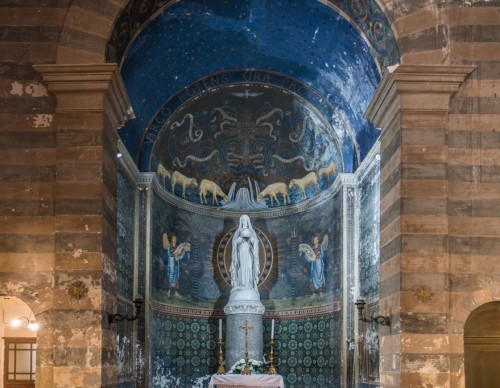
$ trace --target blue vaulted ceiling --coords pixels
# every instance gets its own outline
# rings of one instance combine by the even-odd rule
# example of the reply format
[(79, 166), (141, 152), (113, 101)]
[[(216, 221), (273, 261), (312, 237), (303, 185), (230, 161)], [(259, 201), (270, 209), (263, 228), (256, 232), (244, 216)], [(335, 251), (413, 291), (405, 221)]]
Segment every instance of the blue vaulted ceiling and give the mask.
[[(312, 0), (214, 0), (148, 1), (131, 1), (120, 17), (108, 47), (108, 61), (121, 61), (121, 71), (136, 117), (119, 130), (120, 137), (143, 172), (151, 168), (151, 152), (153, 145), (145, 141), (149, 126), (162, 113), (162, 109), (174, 95), (178, 95), (201, 79), (220, 72), (247, 69), (278, 73), (310, 88), (333, 108), (334, 114), (327, 118), (343, 152), (343, 172), (352, 172), (371, 148), (380, 133), (363, 118), (365, 110), (379, 83), (381, 69), (398, 62), (398, 54), (394, 36), (384, 15), (373, 0), (316, 1)], [(287, 87), (294, 94), (292, 82)]]

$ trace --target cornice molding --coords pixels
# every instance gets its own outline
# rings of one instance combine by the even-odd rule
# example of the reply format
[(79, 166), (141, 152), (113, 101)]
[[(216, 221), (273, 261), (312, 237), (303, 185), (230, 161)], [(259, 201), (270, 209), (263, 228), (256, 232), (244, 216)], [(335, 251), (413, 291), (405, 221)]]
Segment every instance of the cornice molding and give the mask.
[(383, 130), (388, 128), (401, 111), (410, 111), (431, 112), (442, 111), (449, 112), (449, 99), (457, 91), (468, 75), (474, 71), (475, 66), (456, 65), (399, 65), (389, 69), (384, 74), (380, 84), (371, 101), (365, 113), (365, 118)]
[(56, 95), (57, 101), (56, 112), (60, 113), (71, 112), (82, 112), (103, 111), (114, 129), (122, 127), (128, 119), (134, 118), (133, 110), (117, 65), (113, 64), (44, 64), (42, 65), (34, 65), (35, 70), (40, 73), (50, 92)]

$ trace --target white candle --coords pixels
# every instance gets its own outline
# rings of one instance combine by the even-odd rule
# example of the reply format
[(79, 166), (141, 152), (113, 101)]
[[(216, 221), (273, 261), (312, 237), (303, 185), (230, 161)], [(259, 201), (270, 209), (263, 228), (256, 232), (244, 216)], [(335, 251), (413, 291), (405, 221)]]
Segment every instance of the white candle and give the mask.
[(271, 332), (271, 339), (274, 339), (274, 327), (275, 321), (276, 320), (272, 319)]
[(222, 339), (222, 319), (219, 319), (219, 339)]

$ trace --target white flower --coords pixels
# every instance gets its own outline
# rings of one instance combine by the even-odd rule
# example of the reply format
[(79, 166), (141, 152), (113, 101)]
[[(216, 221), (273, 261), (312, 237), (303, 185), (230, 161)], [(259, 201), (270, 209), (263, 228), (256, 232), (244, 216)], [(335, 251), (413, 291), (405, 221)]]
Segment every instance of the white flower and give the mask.
[[(246, 364), (244, 359), (241, 359), (234, 364), (227, 373), (232, 374), (241, 374)], [(248, 365), (250, 370), (254, 372), (261, 373), (263, 372), (263, 362), (252, 359), (249, 359)]]

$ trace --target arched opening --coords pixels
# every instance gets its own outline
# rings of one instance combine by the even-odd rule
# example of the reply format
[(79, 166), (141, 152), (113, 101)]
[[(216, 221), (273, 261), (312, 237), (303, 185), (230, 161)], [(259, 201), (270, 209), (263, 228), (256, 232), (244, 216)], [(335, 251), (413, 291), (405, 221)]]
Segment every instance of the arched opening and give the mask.
[(498, 387), (498, 382), (500, 379), (500, 370), (498, 367), (498, 361), (500, 357), (500, 302), (492, 302), (483, 305), (471, 313), (465, 324), (464, 335), (464, 354), (465, 376), (466, 387), (470, 388), (475, 387)]
[[(260, 296), (265, 309), (263, 336), (267, 344), (274, 320), (279, 337), (280, 371), (289, 386), (347, 386), (355, 382), (354, 353), (346, 345), (355, 337), (354, 298), (361, 294), (373, 309), (378, 303), (378, 221), (379, 183), (378, 130), (365, 120), (364, 112), (379, 83), (381, 67), (397, 62), (397, 52), (390, 26), (378, 7), (339, 8), (319, 2), (280, 2), (242, 1), (228, 7), (225, 3), (198, 0), (163, 3), (163, 9), (124, 10), (108, 46), (108, 60), (118, 63), (136, 117), (118, 130), (121, 143), (118, 171), (118, 292), (121, 298), (132, 295), (132, 282), (121, 281), (123, 275), (130, 277), (134, 250), (147, 259), (138, 265), (138, 289), (150, 287), (145, 296), (147, 327), (136, 337), (156, 338), (143, 346), (151, 376), (145, 376), (146, 385), (194, 385), (194, 379), (205, 380), (217, 371), (216, 323), (222, 318), (231, 288), (232, 239), (241, 213), (249, 213), (259, 238)], [(384, 44), (366, 29), (363, 19), (380, 21)], [(378, 342), (370, 341), (370, 370), (378, 370)], [(314, 263), (307, 251), (316, 250), (321, 259)], [(135, 185), (138, 174), (142, 180), (137, 194)], [(127, 28), (131, 26), (142, 26), (133, 32)], [(371, 383), (379, 378), (370, 372)], [(138, 236), (135, 248), (131, 235)], [(137, 214), (130, 212), (137, 205)]]
[(20, 388), (35, 387), (36, 373), (36, 344), (38, 325), (34, 313), (28, 305), (18, 298), (10, 296), (0, 296), (0, 336), (2, 340), (0, 344), (0, 388)]

